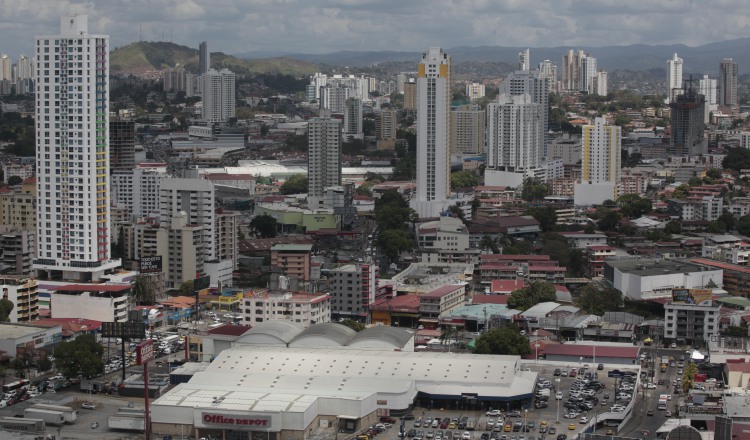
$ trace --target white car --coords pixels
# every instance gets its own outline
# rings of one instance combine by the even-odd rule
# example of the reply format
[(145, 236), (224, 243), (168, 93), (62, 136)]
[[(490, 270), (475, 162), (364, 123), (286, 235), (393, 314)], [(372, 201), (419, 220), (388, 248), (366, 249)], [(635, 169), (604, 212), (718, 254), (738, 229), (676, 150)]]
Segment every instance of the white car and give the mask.
[(611, 413), (612, 412), (623, 412), (625, 409), (625, 407), (620, 405), (616, 405), (610, 408)]
[(500, 415), (501, 413), (501, 411), (497, 409), (495, 409), (486, 412), (486, 416), (496, 417)]
[(555, 399), (558, 400), (562, 400), (563, 398), (563, 393), (561, 392), (557, 392), (555, 396)]
[(494, 427), (495, 423), (495, 420), (491, 418), (487, 420), (486, 425), (488, 430)]
[(468, 431), (464, 431), (461, 438), (463, 439), (461, 440), (471, 440), (471, 433)]
[(580, 424), (584, 424), (588, 422), (588, 417), (584, 416), (585, 417), (581, 417), (580, 422)]
[(81, 404), (81, 408), (84, 409), (95, 410), (96, 408), (95, 404), (86, 402)]

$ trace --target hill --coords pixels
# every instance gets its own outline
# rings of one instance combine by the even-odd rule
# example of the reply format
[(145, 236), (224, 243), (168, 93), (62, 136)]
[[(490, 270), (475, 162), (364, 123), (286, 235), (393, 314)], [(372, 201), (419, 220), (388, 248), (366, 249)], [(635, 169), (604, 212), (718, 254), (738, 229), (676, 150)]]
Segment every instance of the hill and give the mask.
[[(197, 49), (168, 42), (137, 42), (115, 49), (110, 56), (110, 69), (113, 74), (135, 74), (150, 71), (183, 66), (190, 71), (197, 71), (199, 53)], [(278, 73), (298, 76), (309, 75), (319, 70), (315, 63), (284, 57), (248, 60), (242, 59), (219, 52), (211, 52), (211, 67), (226, 67), (238, 74), (258, 73)]]

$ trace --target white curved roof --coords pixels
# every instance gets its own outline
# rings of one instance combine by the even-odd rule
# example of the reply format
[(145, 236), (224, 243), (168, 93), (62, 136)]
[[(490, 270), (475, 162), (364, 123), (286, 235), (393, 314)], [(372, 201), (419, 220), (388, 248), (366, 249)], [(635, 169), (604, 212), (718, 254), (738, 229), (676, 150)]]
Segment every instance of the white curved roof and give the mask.
[(385, 343), (391, 346), (395, 349), (401, 349), (405, 347), (413, 337), (412, 333), (403, 329), (389, 326), (375, 326), (363, 330), (354, 335), (348, 343), (348, 347), (361, 347), (371, 345), (373, 342), (379, 344)]
[(304, 330), (303, 325), (287, 320), (268, 320), (253, 327), (235, 341), (236, 344), (281, 345), (285, 346)]
[(289, 347), (329, 346), (334, 347), (339, 346), (344, 346), (358, 333), (345, 325), (334, 323), (318, 323), (310, 326), (299, 334), (289, 343)]

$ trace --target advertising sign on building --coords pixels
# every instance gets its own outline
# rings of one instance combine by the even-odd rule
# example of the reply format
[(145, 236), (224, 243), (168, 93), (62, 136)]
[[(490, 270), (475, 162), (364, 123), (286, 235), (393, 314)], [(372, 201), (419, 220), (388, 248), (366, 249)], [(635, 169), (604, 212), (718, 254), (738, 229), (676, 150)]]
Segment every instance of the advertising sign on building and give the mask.
[(236, 413), (222, 410), (217, 408), (215, 411), (208, 412), (204, 411), (196, 411), (195, 416), (195, 426), (200, 427), (236, 430), (263, 431), (276, 431), (278, 426), (273, 423), (274, 416), (269, 414)]
[(152, 256), (150, 257), (144, 257), (140, 258), (140, 264), (139, 269), (140, 273), (158, 273), (162, 272), (162, 256)]
[(142, 342), (136, 346), (136, 360), (138, 365), (142, 365), (150, 360), (154, 359), (155, 355), (153, 341), (151, 338)]

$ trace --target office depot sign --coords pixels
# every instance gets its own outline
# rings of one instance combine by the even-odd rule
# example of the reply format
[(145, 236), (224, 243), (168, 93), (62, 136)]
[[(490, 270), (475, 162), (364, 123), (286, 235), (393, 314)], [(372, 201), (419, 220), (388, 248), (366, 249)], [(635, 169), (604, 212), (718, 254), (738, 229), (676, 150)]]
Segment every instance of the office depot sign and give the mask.
[(266, 415), (245, 415), (221, 413), (209, 413), (203, 412), (201, 415), (201, 424), (204, 426), (215, 426), (219, 425), (227, 429), (256, 430), (266, 430), (272, 428), (272, 418)]

